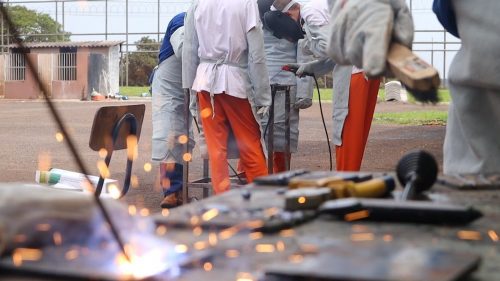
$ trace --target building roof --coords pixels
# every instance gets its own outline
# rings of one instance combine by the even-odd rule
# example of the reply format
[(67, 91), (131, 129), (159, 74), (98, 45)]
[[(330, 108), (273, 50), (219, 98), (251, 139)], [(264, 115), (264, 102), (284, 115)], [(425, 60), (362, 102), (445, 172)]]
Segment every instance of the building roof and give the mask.
[[(50, 48), (73, 47), (87, 47), (91, 48), (100, 47), (110, 47), (114, 46), (119, 45), (126, 41), (79, 41), (81, 42), (75, 41), (62, 41), (58, 42), (24, 42), (25, 47), (30, 48)], [(11, 48), (17, 48), (20, 47), (16, 44), (11, 44), (6, 47)]]

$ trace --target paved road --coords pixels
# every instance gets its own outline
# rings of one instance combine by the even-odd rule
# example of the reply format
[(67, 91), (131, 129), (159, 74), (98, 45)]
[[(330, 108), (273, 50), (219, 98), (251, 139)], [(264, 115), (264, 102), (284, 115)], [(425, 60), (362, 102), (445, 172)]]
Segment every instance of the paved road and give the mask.
[[(77, 171), (77, 166), (66, 145), (57, 141), (55, 136), (58, 131), (44, 102), (35, 101), (0, 100), (0, 139), (1, 143), (0, 156), (0, 182), (34, 182), (35, 172), (42, 165), (69, 170)], [(151, 147), (151, 103), (147, 100), (88, 102), (76, 101), (57, 101), (55, 104), (68, 128), (83, 160), (92, 174), (98, 175), (96, 163), (100, 159), (97, 153), (90, 149), (88, 145), (90, 132), (94, 115), (98, 108), (110, 105), (146, 103), (146, 112), (139, 147), (139, 157), (134, 163), (133, 172), (139, 182), (139, 186), (131, 190), (124, 198), (128, 203), (147, 208), (153, 212), (157, 212), (161, 196), (158, 186), (157, 166), (153, 165), (153, 171), (145, 171), (144, 166), (150, 163)], [(374, 125), (371, 131), (362, 167), (366, 171), (391, 171), (403, 154), (413, 149), (424, 148), (435, 155), (441, 167), (442, 159), (442, 146), (445, 130), (444, 126), (420, 126)], [(329, 166), (327, 145), (322, 123), (318, 104), (314, 104), (312, 108), (302, 111), (301, 118), (299, 152), (292, 157), (292, 168), (304, 168), (312, 170), (327, 170)], [(123, 179), (126, 159), (125, 152), (118, 151), (114, 154), (110, 167), (113, 179)], [(427, 110), (427, 107), (386, 102), (377, 104), (376, 112), (381, 112), (413, 110)], [(202, 172), (201, 161), (196, 150), (191, 168), (190, 180), (201, 178)], [(331, 131), (331, 104), (324, 104), (327, 128)], [(447, 110), (445, 105), (432, 108), (438, 110)]]

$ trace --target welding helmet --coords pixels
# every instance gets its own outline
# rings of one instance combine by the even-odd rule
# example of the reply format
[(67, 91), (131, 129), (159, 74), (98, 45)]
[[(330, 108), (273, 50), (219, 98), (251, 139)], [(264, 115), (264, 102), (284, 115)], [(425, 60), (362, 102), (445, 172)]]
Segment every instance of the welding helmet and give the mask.
[(286, 14), (280, 11), (269, 11), (264, 14), (263, 20), (264, 26), (272, 32), (274, 36), (280, 39), (286, 39), (292, 42), (296, 42), (300, 39), (304, 39), (304, 32), (302, 28), (299, 23)]
[[(257, 1), (260, 18), (263, 24), (264, 24), (264, 14), (269, 11), (270, 11), (274, 0), (259, 0)], [(264, 26), (265, 28), (265, 25)]]

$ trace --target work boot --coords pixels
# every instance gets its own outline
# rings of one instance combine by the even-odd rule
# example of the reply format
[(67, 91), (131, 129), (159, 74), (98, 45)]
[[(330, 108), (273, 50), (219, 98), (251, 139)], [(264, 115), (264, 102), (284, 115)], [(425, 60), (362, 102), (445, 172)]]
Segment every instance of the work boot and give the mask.
[(161, 203), (161, 208), (174, 208), (178, 206), (182, 205), (182, 197), (177, 193), (172, 193), (166, 196), (165, 196)]

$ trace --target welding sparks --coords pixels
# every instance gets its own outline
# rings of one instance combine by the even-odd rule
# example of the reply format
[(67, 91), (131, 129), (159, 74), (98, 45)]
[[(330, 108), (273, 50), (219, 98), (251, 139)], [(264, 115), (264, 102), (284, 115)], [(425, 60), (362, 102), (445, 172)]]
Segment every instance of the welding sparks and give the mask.
[(279, 241), (276, 243), (276, 247), (277, 251), (281, 252), (285, 251), (285, 243), (283, 241)]
[(255, 247), (255, 251), (258, 253), (271, 253), (275, 252), (275, 245), (273, 244), (257, 244)]
[(51, 163), (51, 156), (49, 152), (40, 152), (38, 156), (38, 170), (42, 171), (46, 171), (50, 170), (52, 164)]
[(152, 171), (152, 164), (148, 162), (146, 163), (145, 163), (143, 167), (144, 171), (149, 173), (150, 172)]
[(62, 245), (62, 236), (60, 232), (54, 232), (53, 235), (53, 240), (55, 245), (58, 246)]
[(186, 135), (182, 135), (178, 137), (178, 142), (181, 144), (186, 144), (188, 141), (188, 137)]
[(302, 262), (304, 258), (303, 256), (298, 254), (294, 254), (294, 255), (289, 256), (288, 260), (292, 263), (300, 263)]
[(159, 225), (156, 229), (156, 234), (160, 236), (164, 236), (167, 232), (167, 227), (162, 225), (160, 227)]
[(303, 252), (307, 254), (314, 254), (319, 252), (319, 250), (317, 246), (312, 244), (303, 244), (299, 246), (302, 251)]
[(130, 180), (132, 188), (138, 188), (139, 186), (139, 180), (137, 176), (138, 175), (132, 175)]
[(164, 217), (168, 217), (170, 215), (170, 211), (167, 209), (163, 209), (161, 212), (162, 216)]
[(204, 241), (197, 241), (199, 242), (195, 242), (193, 246), (196, 250), (200, 251), (206, 249), (208, 246), (208, 242)]
[(249, 238), (252, 240), (257, 240), (262, 238), (263, 237), (263, 233), (261, 232), (254, 232), (249, 234)]
[(190, 153), (185, 153), (183, 156), (183, 160), (187, 162), (191, 161), (192, 159), (192, 154)]
[(219, 213), (220, 212), (216, 209), (210, 209), (202, 215), (202, 220), (205, 221), (209, 221), (216, 217)]
[(383, 236), (383, 240), (386, 242), (392, 242), (393, 240), (393, 236), (388, 234), (387, 234)]
[(211, 246), (215, 246), (218, 242), (217, 234), (215, 233), (210, 233), (208, 239), (209, 243)]
[(121, 192), (119, 188), (116, 184), (110, 184), (107, 186), (108, 192), (112, 198), (117, 199), (119, 199), (121, 195)]
[(137, 146), (138, 141), (137, 136), (133, 135), (128, 135), (126, 140), (127, 146), (127, 156), (129, 160), (136, 160), (138, 156), (138, 144)]
[(78, 258), (79, 256), (79, 251), (75, 249), (74, 249), (67, 251), (65, 254), (66, 261), (67, 260), (74, 260)]
[(188, 250), (188, 246), (183, 244), (179, 244), (175, 246), (175, 251), (178, 253), (186, 253)]
[(299, 204), (305, 204), (306, 202), (306, 197), (302, 196), (297, 199)]
[(105, 158), (108, 154), (108, 152), (105, 148), (101, 148), (98, 153), (100, 158)]
[(36, 230), (38, 231), (45, 232), (50, 230), (51, 229), (51, 225), (49, 224), (37, 224), (36, 226)]
[(499, 237), (497, 233), (495, 231), (491, 230), (488, 233), (488, 234), (490, 238), (493, 242), (497, 242), (499, 241)]
[(101, 160), (100, 160), (98, 161), (97, 162), (97, 167), (99, 171), (99, 174), (104, 178), (109, 178), (110, 176), (110, 172), (107, 165), (106, 165), (105, 161)]
[(60, 143), (64, 141), (64, 135), (60, 132), (59, 132), (55, 134), (55, 137), (57, 141), (58, 142)]
[(128, 211), (131, 216), (135, 216), (137, 213), (137, 209), (135, 205), (129, 205), (128, 207)]
[(295, 235), (295, 231), (292, 229), (288, 229), (280, 231), (279, 235), (284, 238), (289, 237), (293, 237)]
[(239, 231), (238, 227), (233, 226), (233, 227), (228, 228), (223, 230), (219, 233), (219, 239), (221, 240), (225, 240), (229, 239), (238, 233)]
[(237, 250), (231, 249), (233, 250), (227, 250), (225, 253), (226, 257), (231, 258), (236, 258), (240, 256), (240, 252)]
[(352, 234), (350, 238), (351, 238), (351, 241), (359, 242), (364, 241), (370, 241), (374, 240), (374, 234), (372, 233), (355, 233), (357, 234)]
[(212, 115), (212, 110), (210, 108), (206, 108), (202, 110), (201, 110), (200, 114), (201, 118), (207, 118)]
[(12, 259), (15, 266), (21, 266), (24, 261), (37, 261), (41, 259), (43, 255), (42, 251), (38, 249), (18, 248), (19, 249), (15, 249), (12, 255)]
[(140, 211), (140, 215), (144, 217), (146, 217), (150, 215), (150, 213), (149, 209), (145, 208), (142, 208)]
[(252, 274), (244, 272), (241, 272), (237, 274), (237, 278), (236, 281), (252, 281), (256, 280)]
[(208, 262), (205, 262), (203, 265), (204, 270), (207, 271), (207, 272), (212, 270), (213, 268), (213, 267), (212, 263)]
[(477, 241), (482, 239), (481, 235), (482, 234), (476, 231), (459, 231), (457, 234), (458, 238), (462, 240), (473, 240)]
[(197, 226), (193, 228), (193, 235), (197, 236), (197, 237), (201, 235), (203, 233), (203, 229), (199, 226)]

